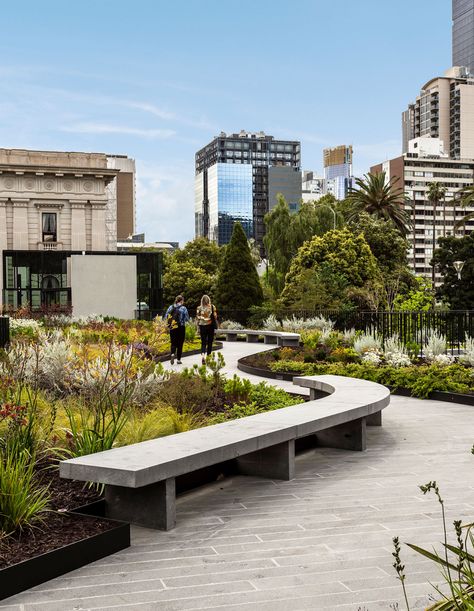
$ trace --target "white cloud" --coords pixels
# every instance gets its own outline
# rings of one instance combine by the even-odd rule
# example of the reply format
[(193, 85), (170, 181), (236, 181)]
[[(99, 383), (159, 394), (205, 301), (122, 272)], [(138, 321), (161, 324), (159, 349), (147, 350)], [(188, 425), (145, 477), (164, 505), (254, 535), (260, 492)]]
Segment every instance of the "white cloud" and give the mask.
[(146, 233), (146, 241), (179, 241), (181, 245), (194, 237), (194, 175), (192, 166), (161, 166), (137, 160), (136, 198), (137, 202), (137, 231)]
[(150, 139), (166, 139), (172, 137), (177, 133), (173, 130), (167, 129), (143, 129), (117, 125), (89, 122), (82, 122), (62, 127), (59, 129), (65, 132), (91, 134), (115, 134), (130, 135)]

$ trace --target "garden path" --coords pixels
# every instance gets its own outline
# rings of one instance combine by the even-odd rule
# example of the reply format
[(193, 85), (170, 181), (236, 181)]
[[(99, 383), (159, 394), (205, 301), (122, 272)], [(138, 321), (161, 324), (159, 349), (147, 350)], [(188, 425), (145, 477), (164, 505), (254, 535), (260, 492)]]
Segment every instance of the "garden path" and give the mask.
[[(384, 412), (384, 426), (368, 428), (368, 451), (361, 453), (323, 448), (310, 450), (297, 458), (296, 479), (286, 482), (236, 476), (181, 496), (178, 502), (178, 527), (170, 533), (134, 528), (131, 548), (1, 602), (0, 611), (57, 611), (95, 609), (162, 611), (201, 609), (276, 611), (298, 610), (335, 611), (388, 611), (396, 602), (403, 610), (402, 593), (391, 566), (392, 536), (429, 547), (443, 538), (439, 507), (433, 495), (423, 496), (416, 486), (437, 479), (446, 502), (448, 519), (462, 518), (472, 520), (474, 512), (473, 456), (469, 453), (474, 440), (473, 407), (393, 396), (391, 405)], [(431, 589), (427, 581), (438, 582), (438, 569), (404, 546), (403, 553), (414, 608), (423, 608)], [(236, 358), (268, 346), (228, 342), (223, 349), (228, 374), (236, 372)], [(199, 357), (186, 357), (185, 364), (199, 362)], [(289, 389), (290, 382), (270, 382)]]

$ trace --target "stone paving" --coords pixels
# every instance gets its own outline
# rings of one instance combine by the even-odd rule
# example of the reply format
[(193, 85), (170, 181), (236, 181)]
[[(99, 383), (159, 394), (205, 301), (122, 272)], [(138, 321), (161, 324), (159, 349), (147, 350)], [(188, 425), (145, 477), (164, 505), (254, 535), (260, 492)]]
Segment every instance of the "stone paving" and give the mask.
[[(170, 533), (134, 528), (131, 548), (1, 602), (0, 611), (58, 611), (96, 609), (160, 610), (227, 609), (268, 611), (331, 610), (376, 611), (404, 608), (401, 588), (392, 568), (392, 537), (430, 547), (442, 539), (440, 508), (433, 495), (423, 496), (416, 486), (436, 479), (445, 499), (449, 522), (456, 518), (472, 519), (474, 512), (473, 456), (469, 453), (474, 440), (474, 407), (398, 397), (394, 396), (390, 406), (384, 410), (384, 426), (368, 428), (368, 451), (360, 453), (320, 448), (304, 453), (297, 458), (296, 478), (288, 483), (240, 476), (217, 482), (178, 498), (178, 527)], [(413, 608), (424, 608), (429, 602), (430, 584), (440, 580), (437, 568), (404, 546), (403, 553)], [(236, 358), (266, 347), (253, 344), (229, 343), (224, 348), (228, 374), (236, 372)], [(197, 362), (199, 357), (187, 357), (184, 364)], [(290, 388), (290, 383), (278, 382), (279, 386)]]

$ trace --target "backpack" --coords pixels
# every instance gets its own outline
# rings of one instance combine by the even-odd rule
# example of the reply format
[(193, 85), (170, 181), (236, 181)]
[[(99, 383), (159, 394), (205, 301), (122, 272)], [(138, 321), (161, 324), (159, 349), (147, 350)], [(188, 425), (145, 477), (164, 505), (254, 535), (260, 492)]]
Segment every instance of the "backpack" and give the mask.
[(180, 306), (173, 306), (170, 312), (167, 317), (167, 323), (169, 330), (177, 329), (180, 325)]

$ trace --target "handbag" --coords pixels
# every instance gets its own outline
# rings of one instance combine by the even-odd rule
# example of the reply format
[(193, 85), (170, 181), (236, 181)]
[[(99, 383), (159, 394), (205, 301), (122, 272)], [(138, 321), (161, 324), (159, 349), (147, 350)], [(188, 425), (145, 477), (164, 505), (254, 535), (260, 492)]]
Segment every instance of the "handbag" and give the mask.
[(215, 314), (215, 309), (213, 305), (211, 313), (211, 324), (213, 329), (218, 329), (218, 323), (217, 318)]

